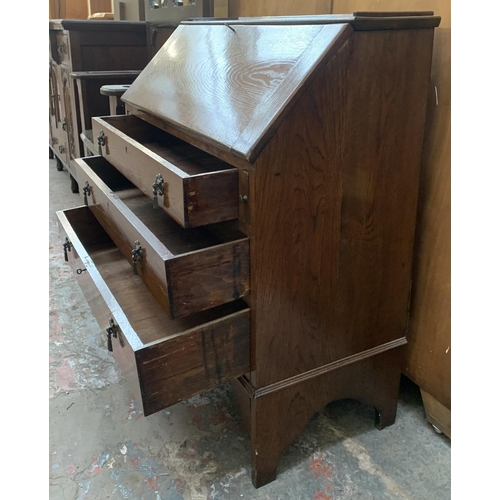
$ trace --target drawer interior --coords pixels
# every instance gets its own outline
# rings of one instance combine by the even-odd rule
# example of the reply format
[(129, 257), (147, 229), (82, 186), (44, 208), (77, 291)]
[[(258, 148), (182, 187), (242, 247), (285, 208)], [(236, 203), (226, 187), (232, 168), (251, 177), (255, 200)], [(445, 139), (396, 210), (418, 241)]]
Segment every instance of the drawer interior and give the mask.
[(87, 164), (90, 168), (102, 181), (109, 189), (115, 193), (119, 193), (122, 191), (134, 189), (139, 193), (136, 186), (111, 165), (101, 156), (91, 156), (80, 159)]
[[(151, 200), (134, 186), (127, 178), (101, 156), (84, 158), (85, 162), (99, 177), (110, 190), (114, 192), (133, 213), (155, 236), (168, 250), (174, 256), (179, 255), (242, 239), (247, 237), (238, 228), (238, 220), (226, 221), (197, 228), (184, 229), (162, 210), (154, 209)], [(127, 192), (127, 196), (121, 196), (122, 192)]]
[(234, 167), (223, 161), (193, 146), (133, 115), (119, 115), (117, 116), (101, 117), (101, 119), (118, 130), (131, 139), (138, 142), (145, 148), (150, 150), (182, 171), (188, 176), (193, 176), (206, 173), (234, 169)]
[(78, 238), (84, 247), (99, 273), (122, 310), (126, 311), (128, 321), (144, 345), (171, 337), (202, 324), (217, 320), (223, 317), (242, 310), (248, 307), (244, 300), (239, 300), (188, 316), (172, 320), (155, 300), (138, 275), (134, 275), (130, 264), (123, 256), (92, 213), (88, 210), (72, 210), (64, 212)]

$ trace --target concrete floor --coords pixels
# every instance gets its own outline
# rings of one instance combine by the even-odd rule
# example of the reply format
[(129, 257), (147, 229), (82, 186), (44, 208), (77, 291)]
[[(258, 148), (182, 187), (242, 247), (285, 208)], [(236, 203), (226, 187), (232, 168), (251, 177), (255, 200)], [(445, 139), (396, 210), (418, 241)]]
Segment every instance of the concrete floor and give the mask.
[(285, 454), (281, 460), (276, 481), (257, 490), (251, 485), (250, 440), (241, 427), (236, 403), (230, 385), (224, 385), (146, 418), (141, 413), (107, 350), (104, 338), (68, 266), (64, 261), (55, 216), (55, 211), (81, 205), (79, 195), (71, 193), (69, 173), (56, 171), (55, 161), (49, 161), (50, 184), (50, 337), (49, 341), (50, 409), (50, 500), (111, 499), (171, 500), (240, 499), (300, 499), (323, 500), (358, 499), (385, 499), (439, 500), (450, 498), (450, 441), (442, 435), (438, 435), (426, 421), (418, 388), (403, 377), (396, 424), (380, 432), (374, 426), (373, 410), (355, 401), (333, 402), (313, 418), (304, 433)]

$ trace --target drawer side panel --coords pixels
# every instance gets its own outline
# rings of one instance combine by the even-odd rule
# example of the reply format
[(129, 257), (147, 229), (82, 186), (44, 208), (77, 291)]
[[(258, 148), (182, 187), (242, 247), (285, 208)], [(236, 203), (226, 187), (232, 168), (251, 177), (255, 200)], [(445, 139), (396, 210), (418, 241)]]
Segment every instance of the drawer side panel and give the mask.
[(220, 245), (207, 249), (202, 252), (194, 252), (166, 261), (168, 280), (168, 294), (171, 300), (171, 317), (180, 317), (196, 311), (202, 311), (226, 302), (244, 297), (249, 294), (250, 286), (249, 239), (244, 239)]

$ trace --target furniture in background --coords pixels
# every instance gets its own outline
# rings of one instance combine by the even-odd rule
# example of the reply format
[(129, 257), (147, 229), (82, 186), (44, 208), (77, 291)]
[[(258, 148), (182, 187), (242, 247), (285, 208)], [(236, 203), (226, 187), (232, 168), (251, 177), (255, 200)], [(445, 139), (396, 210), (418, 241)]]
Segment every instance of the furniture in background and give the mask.
[(122, 116), (93, 117), (93, 137), (99, 156), (74, 160), (84, 206), (58, 212), (64, 257), (70, 264), (99, 325), (106, 330), (107, 343), (146, 416), (226, 381), (232, 381), (251, 435), (252, 478), (256, 488), (274, 480), (281, 453), (299, 436), (310, 419), (330, 401), (351, 397), (375, 408), (376, 423), (381, 430), (395, 421), (408, 322), (417, 206), (434, 31), (441, 19), (431, 13), (376, 13), (354, 15), (183, 22), (123, 95), (128, 113)]
[[(113, 0), (88, 0), (88, 17), (89, 19), (100, 14), (104, 14), (109, 15), (113, 18)], [(103, 17), (104, 20), (108, 17)]]
[(87, 19), (88, 15), (88, 0), (49, 0), (49, 19)]
[(130, 85), (126, 84), (124, 85), (105, 85), (100, 88), (100, 93), (103, 95), (108, 96), (109, 100), (109, 105), (110, 115), (118, 115), (125, 114), (125, 104), (121, 101), (121, 97), (129, 87)]
[(140, 74), (140, 70), (123, 70), (119, 71), (94, 71), (72, 72), (71, 76), (76, 84), (77, 90), (80, 113), (80, 138), (83, 145), (83, 152), (82, 156), (97, 154), (94, 146), (94, 142), (91, 119), (95, 116), (100, 116), (108, 114), (116, 114), (118, 102), (109, 99), (109, 94), (103, 93), (101, 88), (112, 85), (115, 85), (121, 88), (129, 84)]
[(107, 97), (100, 94), (100, 86), (107, 84), (130, 84), (147, 63), (146, 27), (144, 22), (133, 22), (74, 20), (49, 20), (49, 90), (50, 94), (49, 109), (49, 140), (50, 154), (56, 158), (58, 169), (66, 168), (70, 172), (72, 191), (77, 192), (78, 188), (75, 171), (71, 163), (73, 159), (84, 156), (86, 152), (84, 144), (87, 140), (93, 142), (90, 136), (90, 117), (109, 113), (109, 105)]
[(101, 13), (113, 13), (113, 4), (111, 0), (49, 0), (49, 19), (86, 19), (94, 14)]
[(168, 39), (179, 25), (183, 21), (194, 18), (213, 18), (216, 16), (222, 18), (227, 18), (227, 6), (228, 0), (223, 1), (205, 0), (196, 0), (192, 2), (183, 2), (160, 0), (152, 0), (146, 3), (145, 10), (145, 17), (147, 26), (148, 38), (148, 54), (151, 59)]

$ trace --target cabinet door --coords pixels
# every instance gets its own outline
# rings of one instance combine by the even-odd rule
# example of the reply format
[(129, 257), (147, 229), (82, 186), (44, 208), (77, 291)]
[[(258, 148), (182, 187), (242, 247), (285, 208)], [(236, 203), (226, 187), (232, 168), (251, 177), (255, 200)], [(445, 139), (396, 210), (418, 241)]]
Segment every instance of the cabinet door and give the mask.
[(67, 156), (69, 161), (73, 158), (77, 158), (81, 156), (80, 149), (78, 123), (75, 105), (76, 100), (75, 98), (74, 81), (70, 74), (70, 67), (63, 65), (60, 66), (62, 85), (62, 104), (64, 120), (64, 126), (68, 148)]
[(51, 61), (49, 73), (49, 109), (50, 129), (51, 145), (55, 153), (63, 163), (67, 166), (68, 162), (68, 153), (67, 128), (62, 81), (60, 67)]

